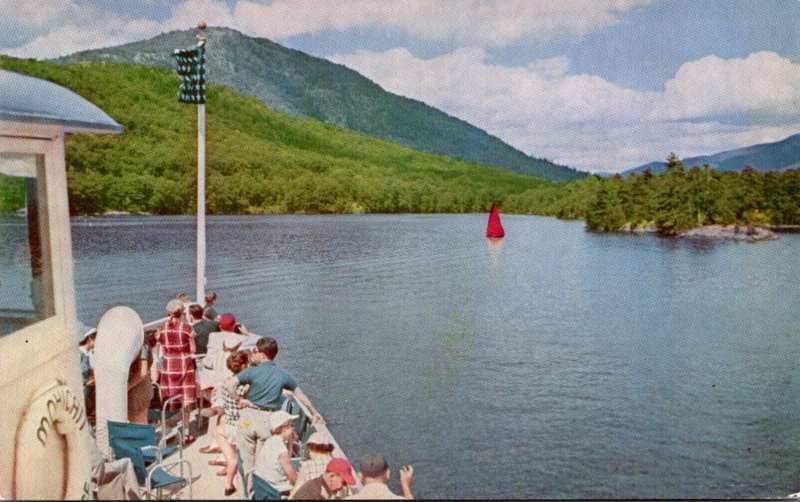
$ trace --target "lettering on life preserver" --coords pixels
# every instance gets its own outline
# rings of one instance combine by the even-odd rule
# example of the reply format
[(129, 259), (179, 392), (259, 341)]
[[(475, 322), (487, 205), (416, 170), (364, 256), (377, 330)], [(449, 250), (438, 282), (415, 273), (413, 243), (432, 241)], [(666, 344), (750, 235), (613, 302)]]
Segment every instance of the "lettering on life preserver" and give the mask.
[[(27, 408), (17, 431), (15, 454), (15, 468), (13, 488), (15, 499), (44, 498), (83, 499), (90, 497), (90, 489), (88, 465), (89, 457), (85, 435), (89, 434), (83, 394), (75, 392), (61, 381), (55, 381), (36, 394)], [(63, 484), (54, 482), (54, 470), (59, 468), (60, 463)], [(62, 437), (65, 444), (66, 456), (53, 454), (62, 451), (60, 444)]]

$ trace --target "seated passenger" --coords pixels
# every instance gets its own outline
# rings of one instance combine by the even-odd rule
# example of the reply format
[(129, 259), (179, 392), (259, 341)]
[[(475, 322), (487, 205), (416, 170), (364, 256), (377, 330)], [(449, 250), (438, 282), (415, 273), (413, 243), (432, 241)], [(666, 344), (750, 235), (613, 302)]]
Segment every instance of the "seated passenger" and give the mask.
[(413, 494), (411, 490), (414, 472), (413, 467), (409, 465), (405, 466), (400, 469), (400, 482), (403, 493), (402, 497), (391, 492), (386, 484), (390, 478), (391, 474), (388, 463), (383, 455), (379, 454), (366, 454), (360, 462), (359, 473), (364, 487), (356, 494), (345, 498), (348, 499), (386, 500), (397, 499), (413, 499)]
[(307, 440), (305, 445), (308, 452), (309, 459), (301, 461), (298, 473), (298, 478), (292, 493), (293, 494), (307, 481), (318, 477), (323, 474), (328, 463), (331, 459), (334, 448), (333, 440), (327, 432), (314, 432)]
[(351, 486), (355, 485), (356, 481), (352, 473), (352, 468), (349, 462), (343, 458), (333, 458), (327, 462), (322, 474), (311, 479), (298, 488), (290, 498), (292, 500), (323, 500), (336, 499)]
[(255, 464), (255, 473), (269, 483), (272, 487), (283, 495), (288, 495), (297, 479), (297, 474), (291, 463), (290, 449), (297, 437), (294, 431), (293, 422), (299, 416), (290, 414), (281, 409), (270, 414), (269, 420), (271, 436), (265, 441), (263, 447), (257, 454)]

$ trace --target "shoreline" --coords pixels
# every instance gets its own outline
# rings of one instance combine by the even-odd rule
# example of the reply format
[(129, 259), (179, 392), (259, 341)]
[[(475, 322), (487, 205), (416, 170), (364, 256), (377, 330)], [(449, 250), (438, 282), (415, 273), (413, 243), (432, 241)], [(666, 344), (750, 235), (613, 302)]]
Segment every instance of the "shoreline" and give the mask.
[(776, 233), (772, 228), (752, 225), (710, 225), (676, 233), (678, 238), (723, 241), (734, 241), (755, 242), (778, 239)]

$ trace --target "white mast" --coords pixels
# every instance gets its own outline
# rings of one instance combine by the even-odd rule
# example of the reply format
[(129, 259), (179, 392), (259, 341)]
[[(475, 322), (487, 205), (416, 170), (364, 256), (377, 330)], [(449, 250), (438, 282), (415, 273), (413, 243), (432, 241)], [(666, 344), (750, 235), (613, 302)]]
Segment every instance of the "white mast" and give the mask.
[[(205, 103), (198, 103), (198, 167), (197, 200), (197, 251), (196, 292), (195, 301), (199, 303), (204, 301), (206, 278), (205, 272), (206, 266), (206, 260), (205, 195), (205, 173), (206, 169), (205, 132)], [(200, 21), (197, 26), (200, 32), (197, 36), (197, 43), (198, 47), (206, 43), (206, 38), (202, 33), (206, 26), (205, 22)], [(198, 71), (202, 66), (198, 64)]]

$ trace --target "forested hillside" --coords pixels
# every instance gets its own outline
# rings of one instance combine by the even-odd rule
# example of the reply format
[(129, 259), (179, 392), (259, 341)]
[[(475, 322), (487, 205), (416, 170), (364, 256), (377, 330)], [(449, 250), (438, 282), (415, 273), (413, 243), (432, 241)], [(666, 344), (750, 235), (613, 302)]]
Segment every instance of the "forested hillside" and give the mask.
[[(287, 48), (263, 38), (253, 38), (228, 28), (208, 28), (207, 33), (207, 76), (210, 82), (228, 86), (244, 95), (253, 96), (274, 110), (325, 121), (427, 152), (438, 153), (520, 173), (536, 175), (552, 181), (562, 181), (584, 178), (586, 174), (567, 167), (527, 155), (475, 126), (418, 101), (387, 92), (375, 83), (349, 68)], [(174, 68), (172, 53), (175, 48), (192, 46), (195, 42), (195, 29), (165, 33), (151, 39), (119, 46), (81, 52), (56, 60), (62, 62), (122, 62)]]
[[(487, 211), (493, 202), (501, 203), (511, 194), (552, 184), (542, 179), (418, 151), (323, 122), (272, 111), (255, 98), (241, 96), (229, 88), (211, 85), (208, 90), (207, 141), (208, 182), (207, 207), (209, 213), (251, 213), (456, 212)], [(4, 57), (0, 61), (3, 68), (50, 80), (71, 89), (92, 101), (125, 127), (122, 135), (77, 135), (67, 138), (67, 161), (71, 212), (75, 214), (100, 213), (113, 210), (171, 214), (192, 213), (196, 206), (196, 107), (177, 102), (178, 79), (173, 70), (140, 65), (91, 63), (65, 65)], [(22, 201), (12, 201), (6, 210), (22, 206)], [(6, 179), (7, 193), (14, 190)]]
[(558, 187), (544, 187), (509, 196), (505, 203), (505, 211), (525, 212), (544, 205), (548, 213), (564, 218), (585, 219), (587, 230), (608, 231), (653, 229), (668, 235), (707, 225), (751, 224), (756, 225), (800, 225), (800, 169), (762, 173), (748, 167), (741, 172), (719, 172), (707, 166), (687, 169), (677, 157), (673, 155), (668, 159), (666, 171), (656, 176), (649, 170), (641, 175), (634, 173), (627, 178), (618, 175), (611, 178), (590, 177), (585, 180)]

